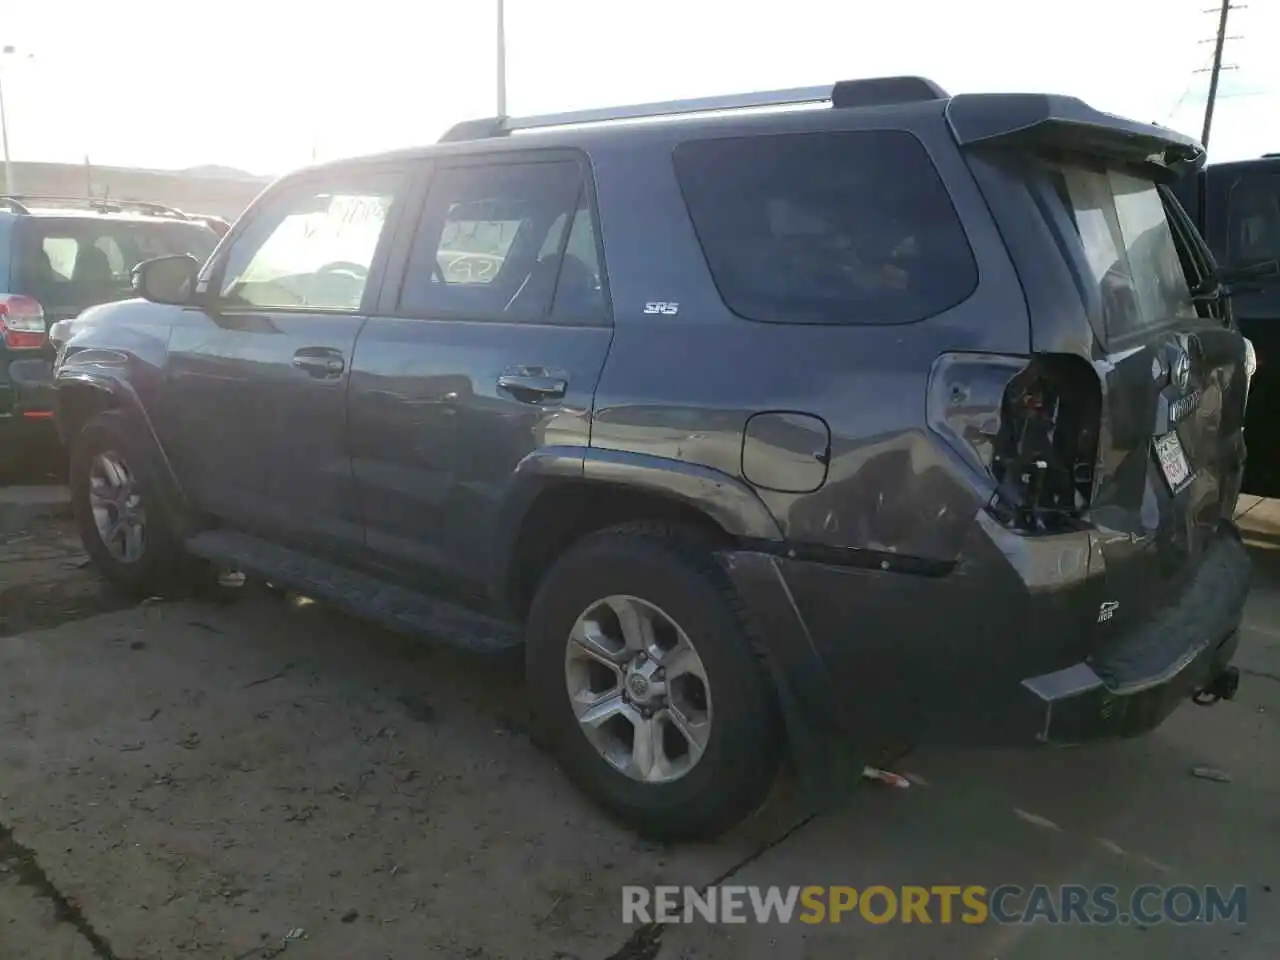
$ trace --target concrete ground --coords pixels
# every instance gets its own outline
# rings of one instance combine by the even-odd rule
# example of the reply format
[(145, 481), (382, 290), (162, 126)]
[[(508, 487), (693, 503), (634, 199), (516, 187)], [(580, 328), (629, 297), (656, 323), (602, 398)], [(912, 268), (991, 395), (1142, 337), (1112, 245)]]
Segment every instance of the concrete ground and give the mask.
[[(0, 534), (0, 960), (200, 958), (470, 958), (474, 960), (747, 960), (754, 958), (940, 957), (1009, 960), (1070, 958), (1272, 958), (1280, 954), (1280, 767), (1280, 503), (1241, 503), (1259, 573), (1238, 663), (1247, 671), (1237, 700), (1205, 710), (1186, 704), (1157, 732), (1139, 741), (1073, 750), (1016, 752), (917, 750), (896, 766), (917, 781), (906, 791), (868, 784), (812, 817), (786, 788), (758, 818), (717, 844), (665, 847), (637, 841), (586, 804), (524, 735), (526, 709), (517, 667), (393, 637), (322, 609), (248, 589), (232, 604), (156, 601), (119, 610), (80, 563), (71, 532), (55, 507)], [(622, 924), (620, 887), (628, 883), (701, 885), (714, 881), (741, 884), (1116, 884), (1247, 884), (1247, 923), (1185, 928), (908, 925), (671, 926), (658, 931)], [(61, 588), (73, 599), (48, 604), (77, 619), (51, 626), (52, 614), (26, 620), (13, 611)], [(1191, 776), (1203, 764), (1226, 772), (1229, 783)]]

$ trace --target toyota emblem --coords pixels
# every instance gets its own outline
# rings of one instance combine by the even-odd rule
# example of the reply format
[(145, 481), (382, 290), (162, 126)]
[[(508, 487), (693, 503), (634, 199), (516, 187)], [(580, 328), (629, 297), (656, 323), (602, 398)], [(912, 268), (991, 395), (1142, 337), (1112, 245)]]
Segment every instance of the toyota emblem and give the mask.
[(1174, 358), (1170, 370), (1171, 383), (1181, 392), (1186, 390), (1189, 384), (1191, 370), (1190, 359), (1186, 352), (1180, 350)]

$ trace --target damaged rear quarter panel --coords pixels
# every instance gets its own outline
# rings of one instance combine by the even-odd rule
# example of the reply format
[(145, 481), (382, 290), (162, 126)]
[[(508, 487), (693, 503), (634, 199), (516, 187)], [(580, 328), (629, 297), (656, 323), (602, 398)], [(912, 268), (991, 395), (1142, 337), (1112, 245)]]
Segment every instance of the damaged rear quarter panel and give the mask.
[[(801, 493), (754, 488), (788, 541), (821, 547), (883, 551), (929, 560), (952, 561), (960, 554), (983, 499), (970, 470), (927, 428), (926, 403), (930, 369), (941, 352), (961, 351), (1024, 355), (1029, 352), (1029, 321), (1019, 279), (970, 172), (935, 108), (926, 105), (906, 124), (928, 150), (959, 214), (980, 278), (970, 297), (935, 317), (898, 325), (769, 323), (742, 319), (729, 311), (714, 283), (680, 191), (671, 157), (680, 132), (648, 131), (644, 139), (594, 150), (604, 244), (615, 311), (615, 337), (597, 390), (591, 446), (704, 466), (746, 483), (741, 464), (748, 419), (760, 412), (781, 411), (818, 417), (830, 428), (829, 464), (819, 489)], [(777, 121), (780, 129), (875, 127), (875, 112), (849, 111), (837, 117), (796, 115)], [(644, 305), (656, 299), (680, 304), (675, 315), (646, 315)]]

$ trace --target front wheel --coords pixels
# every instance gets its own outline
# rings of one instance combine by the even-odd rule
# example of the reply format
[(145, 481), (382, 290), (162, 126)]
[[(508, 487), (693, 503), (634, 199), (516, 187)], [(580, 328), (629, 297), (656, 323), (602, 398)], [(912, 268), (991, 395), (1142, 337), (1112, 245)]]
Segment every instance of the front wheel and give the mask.
[(130, 436), (119, 411), (106, 411), (92, 418), (72, 441), (69, 477), (73, 513), (82, 544), (97, 569), (115, 586), (131, 594), (145, 595), (176, 584), (179, 574), (190, 570), (193, 562), (185, 555), (156, 502), (146, 469), (145, 456)]
[(764, 803), (776, 773), (781, 749), (781, 728), (773, 687), (748, 633), (734, 589), (695, 534), (680, 528), (640, 525), (615, 528), (588, 537), (559, 560), (540, 585), (527, 624), (527, 674), (537, 733), (576, 785), (613, 814), (650, 838), (671, 840), (711, 837), (730, 828)]

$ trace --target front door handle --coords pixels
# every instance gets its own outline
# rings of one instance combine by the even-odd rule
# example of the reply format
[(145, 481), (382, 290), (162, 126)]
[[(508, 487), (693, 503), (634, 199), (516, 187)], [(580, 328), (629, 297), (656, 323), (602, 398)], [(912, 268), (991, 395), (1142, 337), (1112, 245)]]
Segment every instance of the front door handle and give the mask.
[(293, 359), (293, 366), (303, 370), (313, 377), (322, 378), (331, 378), (339, 376), (345, 369), (345, 359), (340, 352), (332, 348), (314, 347), (304, 347), (295, 352)]
[(513, 374), (503, 374), (498, 379), (497, 384), (499, 388), (509, 393), (519, 401), (535, 403), (545, 399), (555, 399), (564, 397), (567, 391), (567, 380), (553, 376)]

